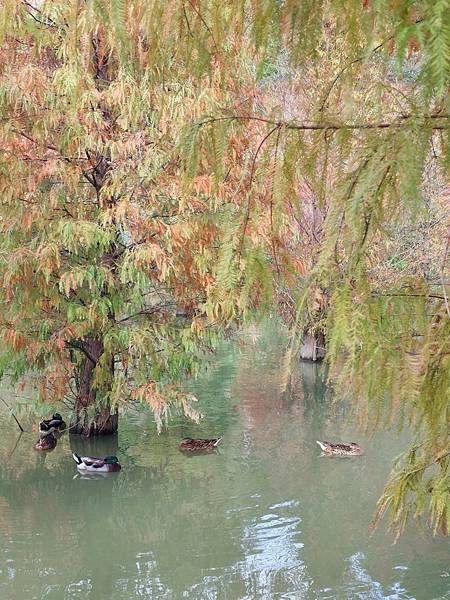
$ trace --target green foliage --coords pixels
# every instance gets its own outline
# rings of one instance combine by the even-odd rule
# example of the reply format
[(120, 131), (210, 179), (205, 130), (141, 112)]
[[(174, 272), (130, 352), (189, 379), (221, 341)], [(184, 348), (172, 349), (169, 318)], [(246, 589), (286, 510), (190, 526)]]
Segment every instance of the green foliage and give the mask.
[[(38, 4), (3, 1), (0, 19), (1, 58), (0, 275), (3, 290), (0, 323), (4, 345), (0, 354), (0, 370), (18, 379), (29, 370), (39, 379), (41, 393), (64, 397), (72, 383), (78, 385), (89, 362), (89, 348), (98, 348), (92, 384), (99, 399), (118, 404), (131, 395), (151, 403), (160, 424), (169, 410), (161, 389), (190, 416), (197, 416), (173, 382), (197, 373), (220, 328), (260, 315), (284, 294), (289, 300), (296, 346), (304, 330), (326, 331), (331, 376), (343, 392), (351, 384), (362, 425), (412, 423), (416, 429), (415, 447), (398, 463), (380, 504), (380, 513), (391, 507), (395, 529), (400, 532), (407, 517), (427, 510), (434, 530), (448, 531), (449, 369), (448, 244), (427, 274), (391, 257), (388, 242), (407, 225), (429, 218), (429, 178), (446, 179), (449, 163), (449, 105), (450, 43), (449, 0), (347, 2), (344, 11), (339, 0), (201, 2), (99, 0), (91, 2), (52, 0)], [(272, 77), (272, 65), (290, 65), (278, 78)], [(404, 268), (391, 277), (394, 263)]]

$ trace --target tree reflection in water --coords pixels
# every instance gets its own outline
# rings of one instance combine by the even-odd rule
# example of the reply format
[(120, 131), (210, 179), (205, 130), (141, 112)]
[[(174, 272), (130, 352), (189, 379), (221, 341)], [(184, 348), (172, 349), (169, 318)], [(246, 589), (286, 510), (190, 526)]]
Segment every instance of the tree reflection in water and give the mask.
[[(405, 442), (394, 433), (379, 431), (372, 439), (360, 433), (357, 439), (367, 450), (364, 456), (346, 460), (320, 459), (315, 438), (352, 439), (355, 431), (346, 422), (346, 408), (332, 403), (317, 366), (305, 365), (283, 395), (279, 388), (282, 344), (275, 329), (269, 329), (260, 337), (222, 346), (217, 362), (192, 389), (200, 399), (205, 419), (197, 426), (175, 415), (168, 429), (158, 436), (150, 414), (136, 405), (124, 418), (118, 439), (88, 441), (63, 434), (54, 453), (37, 453), (33, 450), (34, 434), (25, 433), (19, 438), (4, 416), (0, 423), (0, 598), (15, 600), (26, 598), (108, 600), (148, 598), (268, 599), (427, 598), (444, 599), (450, 596), (450, 580), (440, 576), (449, 564), (448, 542), (419, 534), (413, 526), (395, 547), (381, 530), (370, 538), (368, 528), (374, 506), (394, 457)], [(70, 451), (92, 455), (118, 454), (123, 470), (100, 478), (79, 477)], [(178, 451), (179, 440), (190, 435), (197, 437), (225, 436), (219, 453), (187, 457)]]

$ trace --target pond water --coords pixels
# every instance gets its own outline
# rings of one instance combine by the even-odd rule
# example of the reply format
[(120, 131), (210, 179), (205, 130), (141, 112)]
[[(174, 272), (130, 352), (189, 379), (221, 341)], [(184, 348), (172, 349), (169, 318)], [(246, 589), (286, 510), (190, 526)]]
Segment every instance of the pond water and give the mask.
[[(158, 436), (150, 411), (136, 405), (122, 416), (118, 440), (88, 441), (64, 435), (53, 452), (41, 455), (33, 450), (36, 433), (24, 433), (19, 440), (17, 428), (4, 409), (0, 423), (0, 600), (67, 600), (200, 599), (410, 599), (425, 600), (450, 599), (450, 543), (412, 525), (396, 545), (382, 527), (371, 537), (368, 526), (392, 460), (407, 443), (407, 433), (380, 432), (369, 438), (350, 425), (344, 404), (333, 404), (323, 382), (320, 367), (304, 363), (288, 394), (279, 392), (281, 345), (275, 326), (261, 334), (256, 330), (222, 346), (211, 367), (192, 388), (199, 398), (204, 418), (198, 426), (175, 414), (168, 428)], [(121, 473), (102, 476), (78, 476), (70, 447), (85, 453), (117, 453), (123, 466)], [(365, 456), (348, 459), (323, 458), (315, 439), (358, 440), (366, 451)], [(224, 435), (219, 453), (186, 457), (176, 449), (180, 439), (188, 435), (196, 437)], [(9, 398), (29, 431), (33, 420), (16, 399)]]

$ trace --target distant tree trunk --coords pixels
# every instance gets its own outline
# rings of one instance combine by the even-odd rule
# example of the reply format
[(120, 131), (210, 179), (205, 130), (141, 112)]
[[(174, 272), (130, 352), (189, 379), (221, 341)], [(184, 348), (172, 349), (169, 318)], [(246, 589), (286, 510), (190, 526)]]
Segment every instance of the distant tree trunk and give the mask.
[(322, 332), (311, 333), (310, 331), (304, 331), (300, 351), (300, 359), (315, 362), (323, 360), (325, 356), (325, 338)]
[[(104, 435), (109, 435), (117, 433), (118, 425), (118, 415), (117, 411), (112, 412), (109, 403), (96, 408), (96, 392), (93, 382), (94, 370), (103, 352), (103, 343), (101, 339), (91, 337), (85, 339), (82, 345), (85, 356), (85, 361), (79, 375), (78, 392), (75, 403), (75, 419), (70, 428), (70, 432), (80, 434), (87, 436)], [(111, 371), (113, 371), (113, 365), (111, 365)]]

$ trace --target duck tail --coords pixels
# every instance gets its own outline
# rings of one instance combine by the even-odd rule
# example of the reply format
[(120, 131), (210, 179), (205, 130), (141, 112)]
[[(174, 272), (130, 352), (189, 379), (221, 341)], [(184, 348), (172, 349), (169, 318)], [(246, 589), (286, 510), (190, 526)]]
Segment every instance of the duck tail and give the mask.
[(223, 438), (221, 437), (217, 439), (214, 444), (214, 447), (217, 447), (222, 440)]
[(79, 465), (83, 462), (82, 461), (79, 455), (73, 452), (72, 455), (76, 463)]
[(326, 446), (323, 442), (316, 440), (316, 442), (320, 447), (323, 450), (321, 451), (326, 451)]

